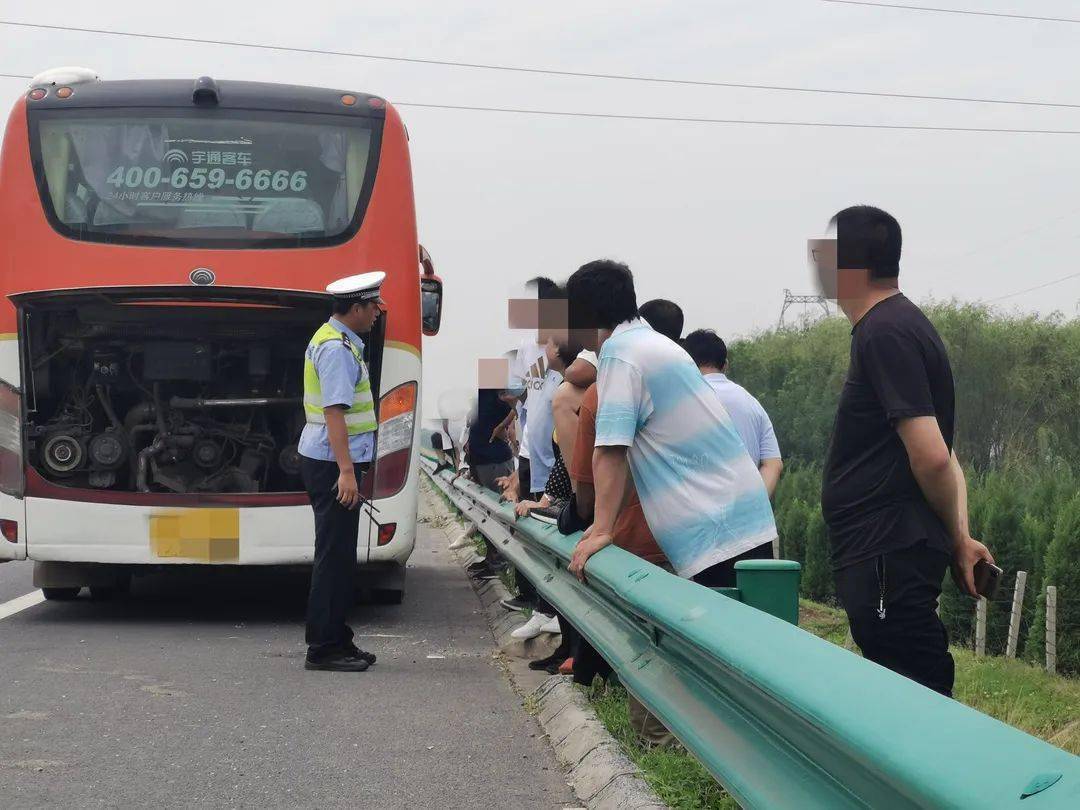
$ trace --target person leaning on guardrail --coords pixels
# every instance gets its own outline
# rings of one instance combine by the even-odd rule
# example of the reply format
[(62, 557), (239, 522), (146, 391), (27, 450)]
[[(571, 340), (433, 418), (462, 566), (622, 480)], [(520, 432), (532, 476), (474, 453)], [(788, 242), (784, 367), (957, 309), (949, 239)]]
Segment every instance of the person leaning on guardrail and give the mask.
[[(576, 355), (563, 371), (564, 379), (556, 391), (552, 401), (552, 408), (557, 442), (561, 454), (567, 465), (574, 454), (574, 445), (577, 433), (578, 410), (585, 390), (596, 381), (598, 360), (594, 351), (580, 348)], [(567, 349), (563, 346), (562, 350), (565, 354)]]
[(639, 318), (632, 274), (626, 264), (600, 259), (582, 266), (566, 284), (570, 323), (599, 346), (598, 397), (593, 473), (596, 496), (593, 522), (574, 551), (569, 569), (582, 579), (588, 557), (612, 543), (615, 522), (629, 492), (631, 471), (649, 527), (677, 574), (711, 586), (734, 586), (734, 562), (740, 559), (771, 557), (776, 528), (766, 489), (725, 409), (684, 349)]
[[(596, 433), (597, 387), (594, 383), (586, 391), (581, 401), (574, 455), (570, 467), (570, 474), (575, 486), (573, 502), (575, 514), (560, 520), (559, 530), (571, 533), (585, 529), (593, 522), (595, 495), (592, 464)], [(613, 544), (650, 562), (670, 569), (666, 557), (651, 533), (632, 480), (630, 480), (627, 501), (619, 513), (612, 531)], [(649, 745), (666, 745), (674, 742), (674, 736), (632, 694), (628, 694), (629, 722), (639, 738)], [(575, 678), (579, 676), (578, 669), (590, 668), (588, 658), (600, 655), (584, 645), (588, 643), (582, 640), (575, 655)], [(582, 681), (591, 682), (592, 678), (582, 671)]]
[(513, 408), (500, 395), (500, 391), (495, 389), (479, 389), (477, 393), (477, 409), (469, 424), (468, 445), (473, 474), (478, 484), (494, 492), (500, 492), (495, 481), (514, 472), (513, 453), (506, 436), (509, 425), (508, 419), (513, 413)]
[(824, 468), (821, 504), (830, 539), (837, 595), (848, 616), (852, 635), (865, 657), (950, 697), (954, 680), (954, 661), (949, 653), (947, 632), (936, 611), (946, 567), (950, 565), (959, 588), (975, 597), (973, 567), (978, 560), (994, 561), (988, 549), (969, 534), (966, 483), (954, 451), (954, 384), (946, 349), (936, 330), (920, 309), (898, 290), (902, 235), (897, 220), (881, 209), (857, 205), (839, 212), (830, 223), (836, 227), (836, 240), (810, 240), (811, 257), (824, 293), (835, 300), (852, 324), (850, 363)]
[(760, 402), (745, 389), (727, 377), (728, 353), (726, 343), (712, 330), (701, 329), (690, 332), (681, 344), (694, 361), (706, 380), (717, 394), (734, 424), (752, 460), (759, 470), (770, 498), (774, 495), (783, 467), (780, 450), (770, 418)]
[[(515, 513), (519, 518), (531, 515), (537, 519), (551, 523), (555, 522), (564, 505), (572, 495), (571, 481), (553, 428), (548, 436), (553, 462), (547, 477), (544, 492), (539, 499), (519, 500), (515, 506)], [(523, 598), (535, 600), (533, 613), (525, 623), (510, 633), (512, 637), (521, 640), (534, 638), (543, 632), (560, 633), (564, 628), (565, 621), (554, 608), (536, 593), (535, 585), (523, 576), (517, 577), (519, 593)], [(550, 337), (546, 345), (546, 358), (549, 371), (562, 375), (580, 351), (580, 347), (570, 345), (566, 341)], [(554, 671), (567, 656), (562, 654), (564, 645), (560, 645), (560, 649), (541, 662), (530, 662), (530, 668)], [(575, 423), (567, 427), (576, 431), (576, 416)], [(568, 640), (568, 634), (564, 633), (564, 642)], [(556, 661), (559, 654), (563, 657)]]

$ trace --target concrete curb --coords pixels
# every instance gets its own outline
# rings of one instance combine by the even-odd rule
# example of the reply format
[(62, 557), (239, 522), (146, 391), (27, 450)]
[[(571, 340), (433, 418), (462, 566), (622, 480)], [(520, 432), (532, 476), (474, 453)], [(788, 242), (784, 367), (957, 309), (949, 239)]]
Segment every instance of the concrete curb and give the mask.
[(593, 810), (658, 810), (667, 807), (650, 789), (636, 766), (626, 757), (618, 743), (598, 719), (584, 694), (572, 682), (570, 676), (556, 675), (551, 677), (532, 694), (539, 704), (539, 721), (551, 741), (558, 761), (570, 770), (570, 784), (578, 798)]
[[(591, 810), (661, 810), (667, 807), (649, 787), (638, 768), (627, 757), (596, 715), (582, 691), (575, 687), (570, 676), (552, 675), (527, 669), (527, 661), (545, 657), (553, 653), (559, 642), (559, 636), (545, 634), (525, 642), (511, 638), (509, 633), (523, 622), (521, 614), (505, 611), (498, 601), (511, 595), (499, 579), (476, 583), (471, 579), (498, 646), (506, 658), (506, 670), (516, 689), (538, 708), (537, 718), (553, 747), (557, 760), (569, 770), (569, 784), (580, 801)], [(444, 513), (448, 507), (430, 491), (425, 498), (428, 507)], [(469, 546), (452, 552), (460, 564), (467, 565), (473, 555)], [(453, 538), (461, 531), (454, 519), (444, 524)]]

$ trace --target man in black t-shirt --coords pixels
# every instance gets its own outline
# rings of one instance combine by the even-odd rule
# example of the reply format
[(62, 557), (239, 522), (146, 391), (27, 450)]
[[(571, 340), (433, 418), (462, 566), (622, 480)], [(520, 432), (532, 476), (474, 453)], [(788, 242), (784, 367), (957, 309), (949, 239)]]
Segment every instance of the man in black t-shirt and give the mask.
[[(822, 510), (829, 532), (837, 594), (848, 616), (853, 638), (866, 657), (950, 697), (955, 673), (946, 631), (936, 612), (944, 572), (949, 565), (960, 589), (975, 596), (973, 568), (978, 559), (994, 560), (984, 545), (969, 536), (965, 480), (953, 450), (955, 389), (946, 349), (928, 318), (897, 289), (902, 234), (896, 219), (880, 209), (859, 205), (836, 214), (835, 264), (827, 251), (814, 257), (826, 293), (835, 298), (853, 325), (849, 371), (843, 387), (823, 475)], [(825, 245), (811, 245), (817, 255)]]

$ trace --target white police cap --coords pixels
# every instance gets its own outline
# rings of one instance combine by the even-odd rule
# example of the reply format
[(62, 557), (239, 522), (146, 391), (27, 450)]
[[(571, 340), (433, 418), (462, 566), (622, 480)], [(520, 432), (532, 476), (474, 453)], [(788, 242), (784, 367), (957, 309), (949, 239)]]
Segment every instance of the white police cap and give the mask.
[(381, 288), (386, 276), (384, 271), (372, 271), (339, 279), (327, 286), (326, 291), (336, 298), (351, 299), (362, 301), (379, 301)]

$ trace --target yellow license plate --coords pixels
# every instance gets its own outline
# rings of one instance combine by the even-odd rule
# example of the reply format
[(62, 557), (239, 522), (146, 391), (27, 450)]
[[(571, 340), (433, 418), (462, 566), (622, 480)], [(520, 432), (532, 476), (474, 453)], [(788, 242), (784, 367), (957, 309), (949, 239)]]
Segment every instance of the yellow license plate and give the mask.
[(239, 509), (191, 509), (172, 511), (151, 515), (149, 526), (150, 548), (155, 556), (163, 558), (183, 558), (205, 562), (218, 562), (235, 561), (239, 560)]

